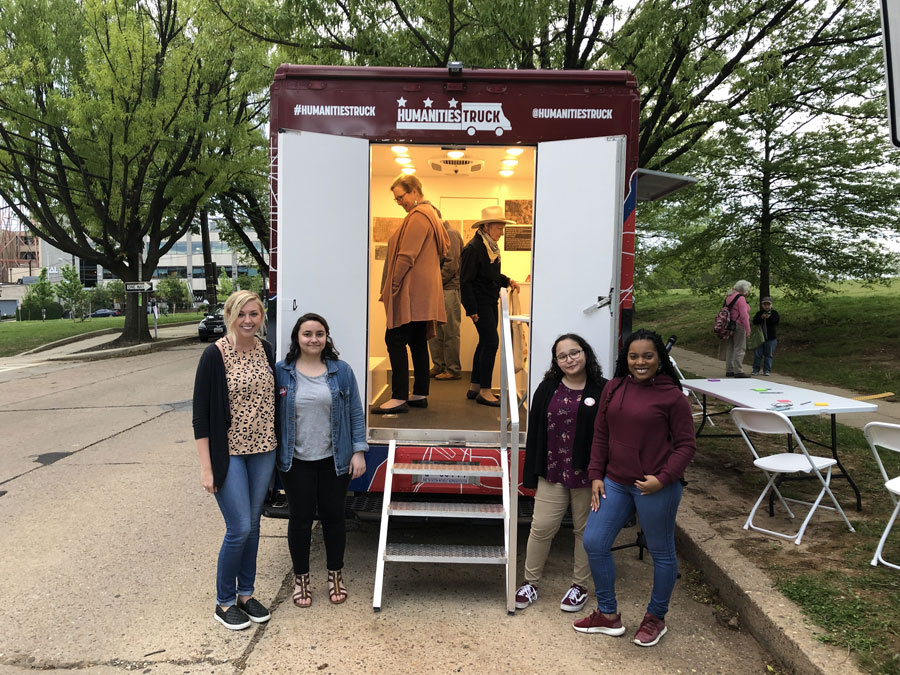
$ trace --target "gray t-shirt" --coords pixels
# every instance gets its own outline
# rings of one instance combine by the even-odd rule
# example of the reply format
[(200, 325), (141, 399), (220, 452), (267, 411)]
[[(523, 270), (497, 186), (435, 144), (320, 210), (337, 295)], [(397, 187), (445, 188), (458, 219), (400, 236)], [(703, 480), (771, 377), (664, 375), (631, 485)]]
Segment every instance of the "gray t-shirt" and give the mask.
[(309, 377), (296, 370), (297, 386), (295, 397), (295, 435), (294, 458), (303, 461), (314, 461), (333, 456), (331, 425), (331, 417), (332, 399), (327, 380), (327, 372), (315, 377)]

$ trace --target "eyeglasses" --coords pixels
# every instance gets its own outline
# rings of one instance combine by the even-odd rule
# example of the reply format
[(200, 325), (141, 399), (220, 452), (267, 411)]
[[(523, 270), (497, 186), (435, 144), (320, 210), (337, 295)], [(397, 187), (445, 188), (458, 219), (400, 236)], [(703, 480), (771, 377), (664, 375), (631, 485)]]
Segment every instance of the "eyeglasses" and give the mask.
[(399, 204), (402, 200), (409, 192), (404, 192), (402, 195), (398, 196), (394, 195), (394, 200)]
[(562, 363), (570, 359), (573, 360), (577, 359), (583, 352), (585, 350), (579, 349), (573, 350), (567, 353), (562, 353), (557, 355), (556, 358), (557, 361)]

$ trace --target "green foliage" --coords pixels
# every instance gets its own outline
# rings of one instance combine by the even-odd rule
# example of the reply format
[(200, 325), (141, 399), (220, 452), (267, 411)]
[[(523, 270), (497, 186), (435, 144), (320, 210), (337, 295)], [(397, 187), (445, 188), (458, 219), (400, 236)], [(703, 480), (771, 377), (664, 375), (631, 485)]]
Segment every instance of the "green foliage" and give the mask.
[(88, 296), (83, 287), (76, 267), (67, 265), (62, 268), (62, 280), (56, 285), (56, 292), (62, 305), (71, 311), (71, 317), (74, 321), (76, 317), (82, 319), (86, 312)]
[[(149, 4), (139, 0), (20, 0), (5, 4), (0, 17), (0, 196), (32, 231), (59, 248), (101, 265), (125, 281), (145, 280), (160, 258), (189, 229), (196, 209), (245, 170), (246, 149), (260, 146), (265, 90), (271, 78), (266, 47), (250, 41), (209, 9), (204, 0), (161, 0)], [(132, 297), (123, 338), (133, 341), (148, 340), (146, 317)]]
[(110, 291), (107, 284), (100, 284), (86, 292), (87, 294), (91, 309), (94, 310), (101, 308), (112, 308), (114, 303), (113, 299), (113, 295)]
[(224, 269), (220, 271), (220, 275), (217, 282), (217, 295), (220, 302), (225, 302), (223, 301), (235, 291), (234, 284), (230, 276), (227, 275)]
[[(41, 309), (46, 310), (51, 312), (56, 310), (51, 306), (58, 304), (54, 302), (56, 294), (53, 286), (48, 279), (48, 272), (47, 268), (42, 268), (37, 282), (28, 286), (21, 305), (21, 316), (25, 319), (40, 319), (42, 315)], [(59, 316), (63, 313), (60, 309)]]
[(109, 293), (111, 301), (120, 305), (124, 305), (126, 295), (124, 282), (118, 279), (114, 279), (103, 284), (103, 288)]
[(259, 275), (250, 276), (245, 274), (237, 276), (237, 282), (236, 287), (242, 290), (248, 290), (261, 295), (263, 287), (263, 277)]
[(183, 307), (190, 307), (192, 303), (193, 297), (185, 282), (173, 276), (164, 278), (160, 281), (156, 289), (156, 295), (176, 309), (179, 304)]

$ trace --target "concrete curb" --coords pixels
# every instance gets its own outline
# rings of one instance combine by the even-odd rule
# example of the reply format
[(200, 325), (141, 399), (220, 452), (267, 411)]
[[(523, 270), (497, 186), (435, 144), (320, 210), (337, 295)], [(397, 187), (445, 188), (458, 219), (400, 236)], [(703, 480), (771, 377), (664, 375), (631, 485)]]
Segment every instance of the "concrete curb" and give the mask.
[(739, 614), (741, 624), (791, 672), (806, 675), (828, 675), (839, 672), (848, 675), (861, 674), (851, 655), (846, 652), (819, 642), (815, 637), (815, 629), (795, 604), (780, 593), (762, 571), (732, 547), (701, 517), (682, 501), (676, 523), (676, 544), (679, 555), (702, 571), (708, 583), (717, 590), (724, 604)]
[(185, 344), (197, 342), (198, 336), (187, 336), (164, 340), (119, 348), (109, 349), (47, 357), (46, 361), (92, 361), (124, 357), (160, 351)]
[(79, 334), (41, 345), (32, 349), (16, 355), (17, 356), (25, 356), (38, 353), (69, 344), (87, 339), (117, 332), (121, 332), (120, 328), (108, 328)]

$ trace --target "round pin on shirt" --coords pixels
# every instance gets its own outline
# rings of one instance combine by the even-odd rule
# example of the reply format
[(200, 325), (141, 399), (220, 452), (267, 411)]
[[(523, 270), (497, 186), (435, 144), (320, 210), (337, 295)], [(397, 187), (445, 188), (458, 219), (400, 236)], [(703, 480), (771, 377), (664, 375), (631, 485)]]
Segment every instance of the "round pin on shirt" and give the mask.
[(596, 400), (592, 397), (586, 397), (583, 402), (586, 406), (590, 407), (595, 405), (596, 404)]

